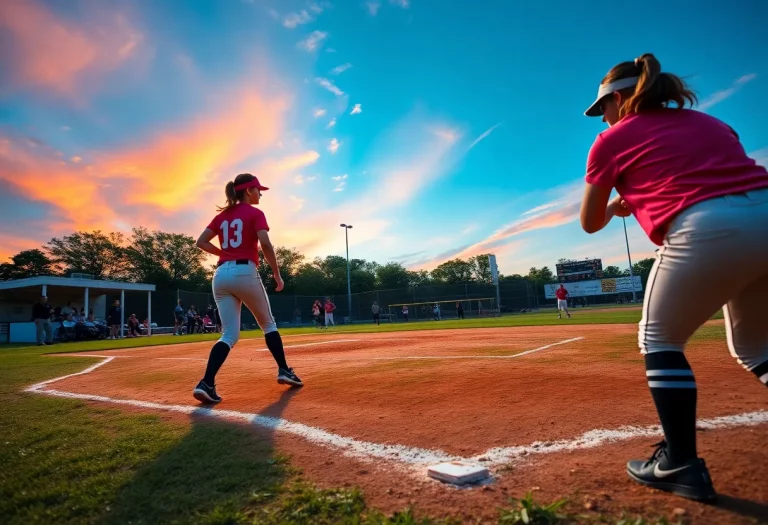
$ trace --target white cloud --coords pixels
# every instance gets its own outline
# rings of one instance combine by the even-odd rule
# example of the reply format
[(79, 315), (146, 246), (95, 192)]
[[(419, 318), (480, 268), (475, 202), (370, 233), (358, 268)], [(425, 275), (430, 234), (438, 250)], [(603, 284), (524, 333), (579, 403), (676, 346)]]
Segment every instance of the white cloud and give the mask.
[(321, 31), (316, 30), (311, 33), (305, 40), (300, 41), (295, 45), (300, 49), (302, 49), (311, 52), (315, 51), (319, 46), (327, 37), (328, 33)]
[(340, 89), (331, 81), (325, 78), (316, 78), (315, 80), (317, 84), (326, 89), (332, 93), (338, 96), (343, 96), (345, 92)]
[(370, 15), (372, 16), (376, 16), (381, 5), (380, 2), (376, 1), (370, 1), (365, 4), (367, 8)]
[(71, 131), (71, 127), (69, 126), (62, 126), (61, 125), (60, 130), (65, 131)]
[(768, 168), (768, 147), (756, 151), (749, 154), (749, 157), (755, 160), (758, 164)]
[(305, 181), (305, 177), (301, 175), (296, 175), (294, 178), (294, 183), (298, 185), (303, 185)]
[(396, 5), (402, 8), (408, 8), (409, 6), (409, 0), (390, 0), (390, 4)]
[(280, 17), (279, 13), (274, 9), (270, 8), (267, 12), (272, 19), (278, 20)]
[(81, 162), (82, 158), (83, 157), (77, 156), (73, 156), (71, 159), (72, 162), (77, 163)]
[(746, 84), (757, 78), (757, 74), (751, 74), (745, 75), (735, 80), (729, 88), (716, 92), (702, 100), (698, 107), (701, 110), (706, 110), (729, 98), (739, 91)]
[(501, 125), (501, 123), (498, 123), (493, 126), (484, 132), (476, 139), (471, 144), (468, 149), (470, 150), (473, 148), (480, 142), (489, 136), (495, 129)]
[(335, 117), (331, 119), (326, 127), (327, 127), (327, 129), (333, 128), (336, 125), (337, 121)]
[(315, 176), (309, 176), (311, 177), (307, 177), (304, 179), (308, 182), (311, 182), (315, 180), (316, 180), (317, 177)]
[(345, 174), (341, 176), (336, 176), (332, 177), (332, 180), (337, 181), (339, 181), (344, 180), (348, 178), (348, 174)]
[(289, 199), (295, 204), (295, 208), (294, 208), (296, 211), (301, 210), (305, 201), (305, 199), (300, 198), (293, 195), (289, 195)]
[(287, 15), (283, 21), (283, 26), (291, 29), (295, 28), (299, 25), (307, 24), (313, 20), (313, 18), (306, 10), (302, 10), (296, 13), (291, 13)]
[(340, 65), (332, 69), (330, 73), (334, 75), (338, 75), (351, 68), (352, 68), (352, 64), (350, 63), (347, 63)]
[(328, 147), (328, 151), (332, 154), (336, 153), (340, 145), (340, 142), (335, 138), (333, 138), (330, 143)]
[(316, 110), (315, 110), (313, 114), (315, 118), (317, 118), (321, 117), (326, 114), (326, 110), (321, 108)]
[(352, 115), (363, 113), (362, 112), (361, 104), (355, 104), (353, 108), (350, 113)]
[(335, 192), (339, 192), (344, 191), (345, 185), (346, 187), (346, 182), (340, 182), (334, 189), (333, 191)]

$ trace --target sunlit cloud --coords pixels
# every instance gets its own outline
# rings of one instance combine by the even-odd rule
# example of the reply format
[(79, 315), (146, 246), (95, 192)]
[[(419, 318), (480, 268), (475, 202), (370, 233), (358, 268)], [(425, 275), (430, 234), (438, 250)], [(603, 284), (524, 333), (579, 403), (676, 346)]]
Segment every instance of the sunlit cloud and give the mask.
[(283, 21), (283, 26), (287, 28), (293, 29), (300, 25), (306, 24), (312, 21), (313, 19), (312, 15), (304, 9), (296, 13), (291, 13), (286, 16)]
[(306, 51), (311, 52), (315, 51), (322, 43), (326, 39), (328, 35), (326, 32), (315, 30), (305, 39), (300, 41), (296, 44), (298, 48)]
[(69, 126), (61, 126), (60, 129), (62, 131), (71, 131), (71, 127)]
[(768, 168), (768, 147), (756, 151), (749, 154), (749, 157), (755, 160), (757, 164)]
[(409, 6), (409, 0), (390, 0), (390, 4), (396, 5), (403, 8), (408, 8)]
[(37, 0), (15, 1), (0, 1), (0, 28), (5, 35), (4, 41), (13, 51), (13, 59), (9, 62), (8, 75), (4, 80), (6, 87), (22, 88), (27, 87), (41, 88), (79, 101), (84, 100), (83, 90), (92, 90), (97, 81), (107, 73), (116, 69), (134, 55), (145, 38), (124, 15), (115, 12), (106, 13), (99, 9), (89, 12), (82, 23), (77, 24), (58, 15)]
[(321, 108), (322, 109), (319, 109), (315, 110), (313, 114), (315, 118), (318, 118), (323, 116), (326, 114), (326, 110)]
[(345, 92), (340, 89), (331, 81), (327, 79), (323, 78), (316, 78), (315, 80), (317, 84), (326, 89), (332, 93), (338, 96), (343, 96)]
[(289, 198), (294, 205), (295, 205), (293, 210), (298, 211), (302, 209), (305, 201), (305, 199), (297, 197), (293, 195), (289, 195)]
[(350, 63), (345, 63), (334, 68), (329, 72), (334, 75), (338, 75), (351, 68), (352, 68), (352, 64)]
[(376, 1), (370, 1), (365, 3), (365, 5), (367, 9), (370, 16), (376, 16), (381, 6), (380, 2)]
[(498, 123), (493, 126), (484, 132), (474, 140), (471, 144), (468, 149), (470, 150), (474, 148), (478, 144), (486, 138), (497, 128), (502, 124)]
[(698, 106), (699, 110), (706, 110), (729, 98), (738, 92), (743, 86), (757, 78), (757, 74), (753, 73), (740, 77), (733, 82), (729, 88), (715, 92), (702, 100)]
[(354, 106), (350, 113), (350, 115), (354, 115), (362, 113), (362, 111), (361, 104), (354, 104)]
[(77, 163), (81, 162), (82, 158), (83, 157), (77, 156), (73, 156), (70, 160), (75, 163)]
[(328, 147), (328, 151), (332, 154), (336, 153), (340, 145), (340, 142), (335, 138), (333, 138), (330, 143)]
[(335, 192), (339, 192), (344, 191), (345, 185), (346, 187), (346, 182), (344, 181), (342, 181), (335, 187), (333, 191)]
[(328, 129), (332, 128), (336, 125), (337, 121), (337, 120), (334, 116), (329, 122), (326, 127)]
[(344, 175), (332, 177), (332, 180), (337, 181), (339, 181), (344, 180), (348, 178), (348, 176), (349, 175), (345, 174)]

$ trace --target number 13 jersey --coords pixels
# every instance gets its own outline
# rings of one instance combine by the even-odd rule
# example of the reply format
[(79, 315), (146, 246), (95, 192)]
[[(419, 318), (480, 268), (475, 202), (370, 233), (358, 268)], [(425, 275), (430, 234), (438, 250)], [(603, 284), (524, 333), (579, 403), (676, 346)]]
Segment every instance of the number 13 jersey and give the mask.
[(263, 230), (270, 231), (265, 216), (262, 211), (246, 203), (238, 203), (238, 204), (219, 213), (211, 222), (207, 228), (217, 234), (223, 253), (219, 259), (219, 264), (228, 261), (246, 259), (253, 261), (257, 265), (259, 264), (258, 245), (258, 231)]

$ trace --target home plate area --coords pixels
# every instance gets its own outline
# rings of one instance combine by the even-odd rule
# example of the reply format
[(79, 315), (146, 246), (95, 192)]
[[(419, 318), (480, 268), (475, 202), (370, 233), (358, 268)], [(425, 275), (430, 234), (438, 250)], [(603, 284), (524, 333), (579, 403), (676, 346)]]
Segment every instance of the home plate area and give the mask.
[[(655, 439), (660, 433), (643, 372), (642, 360), (633, 344), (635, 326), (593, 325), (371, 334), (331, 333), (285, 338), (287, 361), (304, 380), (306, 387), (292, 390), (276, 383), (276, 367), (261, 339), (241, 340), (217, 376), (217, 388), (224, 401), (213, 408), (201, 407), (190, 394), (203, 372), (211, 343), (193, 343), (53, 356), (89, 358), (82, 372), (30, 386), (30, 392), (124, 406), (236, 421), (300, 439), (322, 450), (329, 459), (343, 455), (357, 461), (375, 462), (409, 475), (455, 485), (486, 484), (510, 474), (509, 464), (524, 468), (545, 455), (587, 450), (636, 438)], [(688, 351), (700, 385), (699, 414), (701, 429), (752, 428), (768, 422), (764, 395), (726, 355), (706, 344)], [(723, 395), (734, 384), (747, 385), (739, 397)]]

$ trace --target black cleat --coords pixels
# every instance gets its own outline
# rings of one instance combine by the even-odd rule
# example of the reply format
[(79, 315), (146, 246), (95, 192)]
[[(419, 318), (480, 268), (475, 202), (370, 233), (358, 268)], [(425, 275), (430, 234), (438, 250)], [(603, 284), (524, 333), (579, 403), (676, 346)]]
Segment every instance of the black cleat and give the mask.
[(294, 372), (292, 368), (285, 369), (279, 368), (278, 376), (277, 381), (280, 384), (286, 384), (299, 387), (303, 386), (303, 382), (301, 380)]
[(205, 404), (215, 404), (221, 402), (222, 398), (216, 393), (215, 386), (208, 386), (205, 382), (201, 380), (193, 391), (194, 398)]
[(655, 445), (657, 449), (648, 461), (638, 460), (632, 460), (627, 463), (627, 473), (634, 481), (649, 487), (673, 493), (692, 500), (704, 502), (713, 502), (717, 497), (706, 466), (704, 460), (697, 458), (678, 464), (672, 463), (667, 454), (667, 443), (663, 441)]

